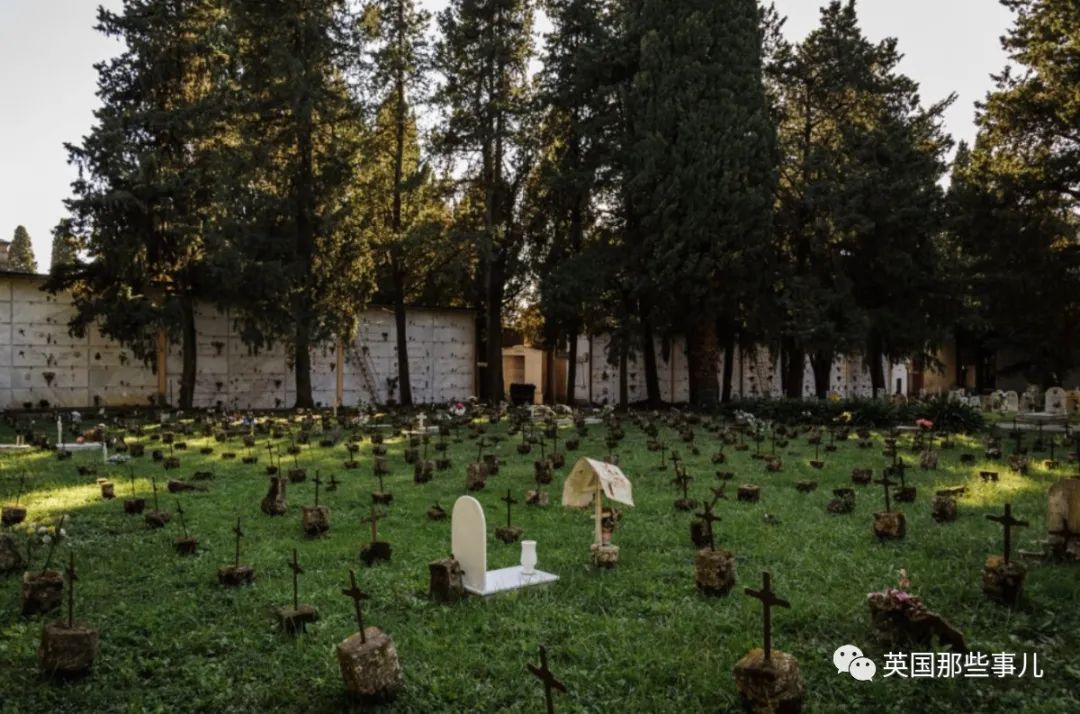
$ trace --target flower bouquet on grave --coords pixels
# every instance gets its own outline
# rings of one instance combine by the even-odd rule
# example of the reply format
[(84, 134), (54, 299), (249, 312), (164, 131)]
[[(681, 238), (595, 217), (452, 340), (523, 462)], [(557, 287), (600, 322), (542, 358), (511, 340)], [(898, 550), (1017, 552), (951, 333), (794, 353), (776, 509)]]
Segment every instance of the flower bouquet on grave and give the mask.
[(920, 597), (909, 592), (911, 582), (905, 569), (900, 569), (898, 587), (869, 593), (867, 597), (871, 615), (871, 621), (879, 638), (889, 647), (931, 647), (936, 636), (941, 646), (950, 646), (954, 652), (966, 652), (966, 644), (962, 633), (940, 615), (928, 609)]

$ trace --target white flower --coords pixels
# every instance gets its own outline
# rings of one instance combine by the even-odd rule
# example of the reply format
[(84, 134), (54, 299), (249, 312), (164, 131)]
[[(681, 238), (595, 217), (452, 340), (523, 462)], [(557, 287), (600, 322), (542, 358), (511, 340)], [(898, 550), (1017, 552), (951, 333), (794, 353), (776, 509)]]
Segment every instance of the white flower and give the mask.
[(67, 534), (65, 529), (61, 528), (59, 532), (60, 537), (62, 538), (66, 538)]
[(47, 534), (47, 527), (43, 526), (39, 526), (37, 531), (39, 535), (43, 535)]
[(42, 542), (47, 545), (52, 542), (52, 538), (50, 535), (46, 534), (42, 537)]

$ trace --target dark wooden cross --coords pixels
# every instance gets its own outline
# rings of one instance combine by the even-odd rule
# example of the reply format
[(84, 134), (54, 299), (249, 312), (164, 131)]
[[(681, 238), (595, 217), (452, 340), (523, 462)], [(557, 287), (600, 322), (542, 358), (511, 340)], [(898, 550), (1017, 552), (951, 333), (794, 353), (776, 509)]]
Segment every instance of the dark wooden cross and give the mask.
[(727, 500), (727, 497), (725, 493), (726, 484), (722, 482), (719, 486), (711, 487), (713, 495), (712, 507), (720, 500)]
[(366, 643), (366, 636), (362, 614), (361, 601), (369, 599), (369, 595), (361, 590), (357, 585), (354, 570), (350, 570), (350, 587), (342, 590), (342, 593), (353, 600), (360, 635), (362, 643)]
[(360, 521), (363, 523), (370, 523), (371, 527), (371, 543), (377, 542), (377, 522), (386, 515), (384, 514), (377, 513), (376, 509), (372, 505), (369, 517)]
[(236, 537), (235, 552), (235, 566), (239, 568), (240, 560), (240, 544), (243, 533), (240, 526), (240, 518), (238, 515), (236, 525), (233, 530)]
[(293, 559), (288, 564), (292, 572), (293, 586), (293, 594), (294, 610), (298, 608), (298, 581), (299, 575), (305, 573), (298, 561), (298, 554), (296, 549), (294, 547), (293, 554)]
[(762, 575), (763, 585), (760, 591), (749, 588), (744, 589), (745, 595), (761, 600), (763, 604), (763, 618), (764, 658), (767, 663), (771, 660), (772, 637), (771, 608), (775, 606), (790, 608), (790, 603), (776, 595), (771, 589), (771, 574), (763, 570)]
[(539, 439), (539, 444), (541, 455), (541, 459), (542, 463), (545, 459), (545, 440), (541, 432)]
[(25, 473), (20, 473), (19, 480), (19, 484), (14, 505), (17, 508), (24, 488), (25, 477)]
[(506, 496), (499, 499), (506, 503), (507, 507), (507, 528), (511, 528), (511, 506), (519, 502), (512, 496), (510, 488), (509, 490), (508, 488)]
[(135, 481), (133, 469), (129, 464), (127, 468), (131, 485), (133, 498), (137, 496), (135, 485)]
[(184, 517), (185, 512), (182, 508), (180, 501), (177, 498), (176, 507), (176, 511), (182, 527), (184, 533), (184, 537), (188, 538), (189, 536)]
[(706, 530), (710, 551), (715, 550), (714, 539), (714, 534), (713, 523), (721, 519), (713, 513), (713, 503), (703, 505), (703, 512), (695, 514), (698, 518), (705, 522), (706, 526)]
[(899, 484), (902, 488), (906, 486), (906, 471), (907, 465), (902, 457), (897, 456), (893, 466), (893, 472), (899, 476)]
[(60, 532), (62, 528), (66, 514), (61, 516), (61, 517), (56, 528), (56, 532), (55, 537), (51, 540), (48, 553), (42, 572), (44, 572), (48, 570), (52, 560), (56, 546), (60, 538)]
[(557, 690), (563, 693), (567, 691), (565, 686), (561, 681), (556, 678), (548, 667), (546, 649), (543, 645), (539, 646), (540, 665), (539, 667), (531, 663), (527, 663), (528, 670), (543, 682), (545, 691), (546, 708), (547, 714), (554, 714), (554, 706), (552, 694), (552, 689)]
[(876, 484), (882, 485), (884, 489), (885, 507), (885, 512), (890, 512), (891, 508), (890, 489), (891, 487), (896, 485), (896, 482), (891, 479), (888, 470), (883, 470), (881, 479), (875, 481)]
[(315, 490), (315, 499), (314, 504), (317, 508), (319, 505), (319, 495), (321, 483), (322, 483), (319, 472), (317, 470), (314, 478)]
[(65, 571), (68, 582), (68, 629), (72, 628), (74, 623), (73, 617), (74, 603), (74, 582), (78, 579), (75, 565), (74, 552), (69, 553), (69, 563)]
[(156, 477), (151, 476), (152, 483), (152, 487), (154, 502), (154, 511), (160, 511), (159, 506), (157, 493), (156, 482)]
[(1004, 513), (1002, 516), (990, 515), (985, 516), (987, 519), (998, 523), (1002, 525), (1004, 532), (1004, 560), (1006, 564), (1010, 562), (1011, 552), (1011, 531), (1013, 527), (1028, 527), (1028, 522), (1015, 519), (1012, 515), (1011, 503), (1004, 504)]
[(666, 443), (662, 442), (659, 442), (660, 457), (660, 470), (666, 469), (665, 456), (667, 450)]
[(688, 499), (688, 488), (690, 483), (693, 479), (693, 477), (688, 475), (684, 469), (678, 473), (678, 475), (671, 481), (676, 484), (681, 488), (684, 499)]

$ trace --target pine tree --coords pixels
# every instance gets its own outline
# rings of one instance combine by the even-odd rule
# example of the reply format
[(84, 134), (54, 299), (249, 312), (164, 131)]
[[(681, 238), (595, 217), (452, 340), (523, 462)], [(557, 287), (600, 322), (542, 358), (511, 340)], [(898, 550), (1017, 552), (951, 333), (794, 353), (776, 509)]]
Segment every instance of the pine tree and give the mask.
[(214, 108), (229, 53), (228, 39), (221, 31), (223, 11), (220, 0), (127, 0), (119, 13), (99, 8), (97, 29), (107, 36), (122, 40), (126, 49), (120, 56), (98, 65), (98, 94), (103, 104), (95, 113), (95, 126), (79, 145), (68, 145), (69, 161), (80, 169), (68, 207), (72, 219), (62, 230), (74, 236), (87, 261), (56, 263), (47, 286), (51, 290), (71, 289), (77, 313), (69, 327), (80, 336), (95, 322), (106, 336), (119, 340), (145, 361), (153, 362), (161, 332), (182, 343), (181, 407), (191, 407), (195, 389), (197, 344), (194, 308), (196, 299), (211, 294), (220, 282), (209, 259), (216, 253), (210, 228), (215, 214), (216, 178), (210, 161), (221, 133)]
[(13, 271), (31, 273), (36, 273), (37, 265), (30, 237), (24, 226), (20, 225), (15, 228), (12, 241), (9, 248), (8, 257), (8, 269)]
[(230, 31), (238, 43), (236, 79), (229, 105), (236, 136), (226, 162), (230, 225), (226, 259), (234, 276), (227, 300), (236, 306), (243, 339), (255, 350), (284, 339), (294, 366), (297, 407), (312, 408), (311, 351), (315, 346), (354, 335), (358, 311), (365, 304), (371, 288), (372, 258), (368, 244), (370, 220), (357, 176), (367, 170), (361, 151), (364, 137), (363, 111), (350, 81), (362, 77), (356, 63), (362, 49), (347, 2), (340, 0), (292, 0), (268, 4), (229, 0)]
[(75, 235), (70, 218), (64, 218), (59, 221), (52, 231), (52, 243), (50, 267), (50, 272), (60, 272), (62, 266), (69, 266), (78, 262), (78, 241)]
[(972, 338), (978, 351), (998, 351), (1003, 372), (1021, 374), (1045, 387), (1062, 384), (1066, 374), (1080, 366), (1080, 227), (1076, 217), (1080, 204), (1080, 87), (1075, 69), (1080, 61), (1080, 6), (1068, 0), (1008, 0), (1003, 3), (1016, 13), (1015, 24), (1001, 41), (1013, 64), (996, 77), (996, 87), (980, 107), (978, 136), (973, 150), (958, 157), (949, 194), (951, 214), (950, 235), (962, 266), (968, 311), (959, 327)]
[(640, 54), (630, 87), (627, 106), (630, 118), (626, 168), (632, 225), (631, 248), (655, 283), (655, 310), (671, 316), (687, 335), (691, 401), (700, 406), (714, 406), (720, 398), (717, 370), (720, 346), (717, 322), (732, 318), (765, 280), (762, 261), (771, 227), (775, 132), (763, 85), (761, 16), (755, 0), (721, 3), (704, 0), (643, 0), (640, 4)]
[(900, 58), (894, 38), (871, 44), (860, 31), (854, 2), (835, 0), (821, 10), (821, 24), (797, 47), (776, 41), (768, 66), (770, 87), (778, 117), (781, 154), (774, 247), (778, 272), (777, 304), (784, 390), (787, 397), (802, 398), (806, 355), (810, 357), (818, 397), (828, 393), (832, 361), (837, 354), (859, 351), (866, 355), (875, 394), (885, 388), (881, 359), (921, 353), (934, 335), (942, 299), (936, 236), (942, 224), (942, 195), (936, 184), (945, 169), (943, 155), (950, 143), (941, 130), (941, 118), (952, 99), (921, 109), (916, 83), (896, 71)]
[(380, 284), (385, 285), (394, 308), (396, 330), (399, 403), (407, 406), (413, 404), (408, 355), (406, 301), (420, 270), (431, 263), (427, 249), (439, 230), (431, 223), (439, 220), (439, 212), (429, 166), (421, 160), (414, 106), (415, 97), (424, 91), (430, 60), (425, 35), (431, 15), (418, 9), (414, 0), (376, 0), (367, 7), (365, 18), (369, 33), (375, 42), (371, 56), (373, 71), (373, 93), (381, 98), (371, 147), (374, 163), (370, 195), (378, 202), (373, 240), (379, 259)]
[[(598, 227), (596, 202), (601, 189), (601, 174), (605, 157), (610, 151), (610, 131), (614, 120), (610, 88), (611, 20), (601, 0), (550, 0), (545, 7), (554, 29), (546, 38), (538, 98), (544, 114), (539, 132), (541, 145), (536, 171), (529, 184), (531, 254), (544, 322), (544, 339), (550, 357), (564, 338), (568, 341), (567, 402), (575, 402), (578, 337), (584, 327), (586, 305), (599, 299), (598, 289), (603, 285), (587, 237)], [(545, 385), (544, 394), (555, 400), (554, 384)], [(554, 363), (548, 365), (548, 373), (554, 381)]]
[(464, 162), (472, 211), (466, 215), (475, 220), (467, 229), (477, 257), (476, 293), (481, 353), (486, 364), (481, 373), (481, 397), (496, 403), (504, 398), (502, 370), (502, 334), (504, 302), (520, 272), (525, 229), (521, 219), (521, 194), (535, 158), (528, 140), (527, 114), (530, 107), (527, 73), (532, 44), (533, 7), (531, 0), (451, 0), (449, 7), (439, 15), (440, 39), (435, 50), (435, 62), (445, 79), (435, 96), (445, 115), (439, 138), (442, 151)]

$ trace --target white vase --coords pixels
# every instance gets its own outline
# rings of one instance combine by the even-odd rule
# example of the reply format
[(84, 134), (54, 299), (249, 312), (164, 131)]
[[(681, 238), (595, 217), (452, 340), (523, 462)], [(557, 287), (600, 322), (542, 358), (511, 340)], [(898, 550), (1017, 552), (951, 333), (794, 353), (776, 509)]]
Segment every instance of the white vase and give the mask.
[(535, 573), (535, 567), (537, 563), (536, 544), (536, 540), (525, 540), (521, 542), (521, 558), (522, 574), (531, 575)]

